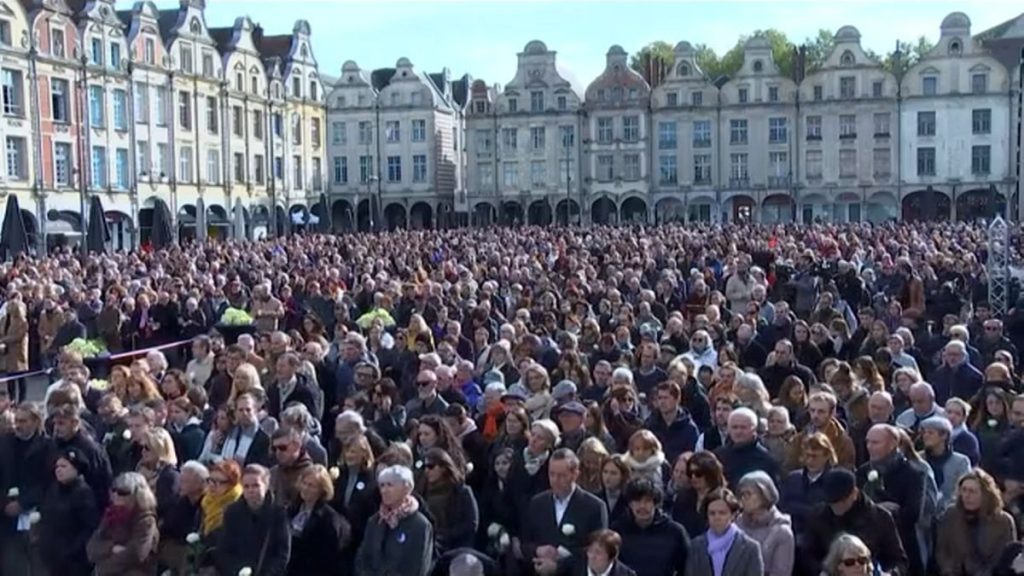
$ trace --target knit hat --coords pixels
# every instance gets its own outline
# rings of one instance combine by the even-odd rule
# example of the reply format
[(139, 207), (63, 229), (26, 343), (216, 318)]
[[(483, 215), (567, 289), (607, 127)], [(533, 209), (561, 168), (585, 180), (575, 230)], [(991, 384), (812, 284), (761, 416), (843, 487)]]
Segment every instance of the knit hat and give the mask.
[(566, 380), (561, 380), (552, 390), (552, 396), (557, 403), (560, 403), (569, 400), (577, 394), (577, 387), (572, 381)]
[(949, 438), (952, 434), (952, 424), (946, 417), (940, 416), (932, 416), (920, 422), (919, 426), (921, 430), (930, 429), (944, 432)]
[(505, 380), (504, 375), (500, 371), (494, 370), (490, 370), (483, 374), (482, 379), (482, 383), (485, 388), (492, 383), (498, 383), (505, 384)]
[(856, 477), (852, 472), (844, 468), (832, 468), (822, 476), (822, 485), (825, 502), (831, 504), (841, 501), (848, 497), (852, 492), (856, 486)]
[(557, 425), (551, 419), (541, 419), (532, 423), (530, 429), (532, 430), (539, 428), (548, 435), (553, 440), (552, 445), (557, 446), (560, 441), (560, 432)]

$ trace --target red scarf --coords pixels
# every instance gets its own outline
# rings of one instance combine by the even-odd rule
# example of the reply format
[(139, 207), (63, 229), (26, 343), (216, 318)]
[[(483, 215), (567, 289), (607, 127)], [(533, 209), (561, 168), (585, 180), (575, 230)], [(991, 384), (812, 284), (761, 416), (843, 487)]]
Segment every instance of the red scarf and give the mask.
[(396, 507), (390, 508), (382, 503), (379, 509), (378, 514), (379, 520), (382, 524), (386, 524), (391, 530), (395, 529), (400, 521), (418, 511), (419, 503), (413, 496), (407, 495), (403, 501)]
[(133, 511), (131, 508), (121, 506), (109, 505), (104, 514), (102, 524), (107, 530), (114, 528), (122, 527), (128, 525), (131, 519)]
[(496, 403), (485, 412), (484, 424), (482, 434), (488, 442), (492, 442), (498, 437), (499, 431), (500, 418), (504, 413), (504, 406), (500, 403)]

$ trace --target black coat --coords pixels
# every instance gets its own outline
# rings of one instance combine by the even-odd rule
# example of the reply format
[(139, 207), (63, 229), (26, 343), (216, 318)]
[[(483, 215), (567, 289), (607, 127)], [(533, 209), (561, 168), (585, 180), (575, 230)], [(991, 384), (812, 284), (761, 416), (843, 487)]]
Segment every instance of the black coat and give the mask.
[(286, 511), (275, 503), (269, 493), (259, 510), (253, 511), (243, 497), (229, 505), (225, 512), (223, 528), (218, 545), (215, 551), (215, 563), (220, 574), (229, 575), (237, 574), (244, 567), (251, 567), (254, 576), (284, 576), (287, 572), (287, 568), (291, 553), (291, 541), (289, 521)]
[[(6, 501), (6, 496), (13, 487), (19, 490), (18, 502), (24, 512), (39, 507), (43, 502), (48, 486), (52, 483), (55, 452), (53, 441), (41, 434), (37, 434), (27, 441), (23, 441), (12, 434), (0, 438), (0, 494)], [(5, 534), (15, 533), (17, 519), (0, 514), (0, 537)]]
[(184, 545), (187, 535), (194, 532), (200, 532), (202, 520), (201, 500), (194, 502), (186, 496), (178, 495), (175, 500), (166, 507), (164, 514), (159, 520), (160, 538), (162, 542), (174, 542)]
[(622, 536), (622, 545), (618, 559), (634, 570), (638, 576), (684, 576), (690, 545), (689, 538), (685, 529), (658, 509), (652, 523), (643, 529), (630, 516), (612, 524), (611, 528)]
[(79, 430), (74, 436), (67, 440), (56, 438), (55, 443), (57, 450), (62, 451), (76, 450), (86, 464), (85, 469), (82, 473), (85, 481), (93, 491), (99, 509), (104, 510), (109, 499), (109, 490), (113, 477), (109, 460), (104, 449), (98, 444), (83, 430)]
[(858, 487), (876, 503), (889, 502), (899, 505), (898, 511), (892, 515), (909, 560), (910, 574), (924, 574), (924, 568), (921, 564), (921, 555), (919, 549), (916, 529), (924, 507), (926, 476), (901, 455), (896, 455), (881, 474), (878, 483), (869, 483), (868, 476), (873, 467), (870, 461), (857, 469)]
[(372, 470), (357, 473), (357, 479), (348, 502), (345, 502), (345, 492), (349, 475), (353, 473), (351, 469), (345, 466), (339, 466), (339, 478), (334, 482), (334, 498), (331, 504), (334, 509), (348, 520), (351, 526), (351, 535), (353, 547), (357, 548), (361, 542), (368, 520), (378, 509), (380, 505), (380, 494), (376, 483), (375, 476)]
[(280, 387), (276, 382), (267, 389), (267, 397), (266, 408), (269, 416), (278, 419), (285, 408), (293, 403), (302, 403), (316, 419), (321, 419), (323, 412), (323, 399), (321, 391), (302, 374), (295, 374), (296, 383), (294, 388), (287, 398), (282, 398)]
[(791, 516), (794, 534), (798, 536), (803, 533), (806, 528), (809, 518), (816, 508), (825, 503), (824, 489), (821, 475), (813, 483), (807, 475), (806, 469), (802, 468), (791, 472), (785, 477), (780, 486), (780, 497), (778, 505), (779, 510)]
[[(597, 531), (608, 527), (608, 512), (604, 502), (595, 496), (577, 487), (570, 497), (560, 523), (556, 519), (554, 494), (549, 490), (533, 497), (525, 511), (526, 515), (523, 520), (522, 547), (525, 558), (535, 558), (537, 547), (544, 546), (563, 547), (572, 553), (572, 557), (558, 561), (560, 571), (570, 570), (573, 563), (585, 562), (586, 555), (585, 551), (589, 535)], [(573, 529), (567, 530), (566, 525), (571, 525)]]
[(604, 504), (608, 511), (609, 525), (612, 525), (628, 517), (630, 513), (624, 494), (620, 494), (614, 505), (611, 504), (606, 490), (603, 489), (595, 494)]
[(93, 572), (86, 553), (86, 545), (99, 524), (100, 516), (93, 493), (89, 486), (80, 477), (68, 485), (53, 482), (45, 497), (40, 510), (40, 521), (38, 525), (39, 549), (45, 553), (39, 554), (43, 563), (51, 574), (63, 576), (90, 576)]
[(363, 541), (357, 553), (354, 572), (354, 576), (427, 576), (431, 567), (434, 548), (433, 526), (423, 513), (417, 512), (401, 519), (394, 530), (380, 520), (379, 515), (375, 513), (368, 523)]
[[(343, 550), (350, 544), (351, 529), (348, 522), (330, 506), (321, 502), (315, 506), (301, 531), (292, 530), (292, 551), (287, 570), (288, 576), (339, 576), (348, 572), (343, 572), (342, 557)], [(295, 505), (289, 511), (289, 517), (294, 518), (299, 511), (299, 506)]]
[(435, 525), (435, 540), (438, 551), (442, 554), (448, 550), (472, 546), (475, 542), (476, 534), (480, 523), (478, 505), (472, 489), (464, 483), (452, 487), (447, 506), (447, 515), (445, 525), (441, 526)]
[[(615, 560), (607, 576), (638, 576), (637, 572), (620, 560)], [(575, 565), (573, 572), (572, 571), (573, 576), (589, 576), (589, 573), (587, 563), (584, 561)]]
[(888, 512), (861, 495), (846, 514), (839, 516), (835, 515), (829, 506), (820, 506), (809, 517), (801, 548), (805, 552), (797, 556), (797, 562), (800, 566), (803, 574), (818, 574), (821, 570), (822, 564), (834, 539), (842, 533), (847, 533), (860, 537), (871, 551), (873, 558), (884, 572), (894, 572), (894, 576), (903, 576), (907, 575), (908, 559), (892, 516)]
[(502, 527), (512, 536), (519, 536), (521, 508), (516, 505), (517, 496), (510, 492), (508, 483), (500, 484), (496, 474), (492, 473), (485, 483), (479, 497), (480, 533), (478, 541), (481, 544), (479, 548), (483, 550), (488, 539), (487, 532), (492, 524), (496, 524)]
[(202, 451), (205, 441), (206, 434), (198, 422), (193, 422), (185, 425), (180, 432), (172, 432), (171, 434), (175, 449), (178, 462), (182, 464), (189, 461), (198, 459)]
[(729, 486), (737, 486), (740, 479), (748, 473), (759, 470), (765, 472), (778, 484), (781, 473), (780, 465), (766, 448), (758, 440), (742, 445), (728, 443), (714, 452), (722, 464), (724, 470), (724, 474)]
[(168, 464), (161, 467), (158, 474), (155, 486), (154, 494), (157, 502), (157, 518), (162, 519), (166, 517), (170, 508), (174, 505), (178, 498), (178, 486), (180, 474), (174, 466)]
[(670, 510), (670, 514), (673, 520), (683, 526), (689, 536), (694, 537), (707, 531), (708, 529), (706, 518), (698, 508), (698, 495), (696, 491), (691, 489), (685, 489), (679, 492), (673, 502)]

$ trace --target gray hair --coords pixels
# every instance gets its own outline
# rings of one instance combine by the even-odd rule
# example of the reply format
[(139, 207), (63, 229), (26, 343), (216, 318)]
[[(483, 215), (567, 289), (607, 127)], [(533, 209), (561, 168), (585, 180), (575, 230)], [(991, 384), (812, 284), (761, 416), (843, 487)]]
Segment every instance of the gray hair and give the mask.
[(163, 352), (157, 350), (153, 350), (147, 353), (145, 358), (152, 369), (157, 370), (166, 370), (168, 367), (168, 362)]
[(908, 395), (912, 395), (916, 392), (922, 392), (926, 394), (930, 399), (934, 401), (936, 397), (933, 387), (929, 383), (925, 382), (919, 382), (912, 384), (908, 392)]
[(765, 504), (765, 509), (770, 509), (778, 504), (779, 498), (779, 493), (772, 479), (764, 471), (756, 470), (743, 476), (738, 483), (738, 490), (742, 490), (748, 487), (758, 491)]
[(612, 374), (612, 379), (621, 378), (626, 380), (632, 385), (634, 382), (634, 377), (633, 373), (629, 368), (623, 367), (619, 367), (614, 370)]
[(395, 484), (400, 484), (412, 490), (414, 486), (414, 479), (412, 471), (408, 467), (400, 465), (395, 465), (386, 468), (380, 471), (377, 476), (378, 484), (390, 483)]
[(336, 417), (336, 425), (339, 427), (344, 424), (349, 424), (358, 427), (361, 433), (366, 431), (366, 426), (362, 415), (355, 411), (351, 410), (346, 410)]
[(298, 429), (298, 431), (305, 433), (311, 429), (313, 418), (305, 404), (297, 403), (286, 408), (281, 415), (281, 423), (288, 423)]
[(464, 553), (453, 559), (449, 566), (448, 576), (484, 576), (484, 568), (483, 564), (475, 555), (468, 553)]
[(208, 479), (210, 473), (208, 468), (200, 462), (195, 460), (191, 460), (181, 465), (181, 473), (191, 472), (196, 475), (204, 481)]
[(972, 409), (971, 405), (969, 403), (958, 397), (953, 397), (946, 401), (945, 407), (948, 413), (951, 406), (959, 407), (964, 414), (965, 420), (970, 416)]
[(867, 545), (858, 537), (851, 534), (845, 533), (840, 535), (833, 541), (823, 564), (824, 571), (829, 574), (834, 574), (838, 573), (838, 567), (843, 558), (851, 552), (864, 556), (871, 557), (871, 551)]
[(745, 407), (738, 407), (731, 412), (728, 420), (730, 423), (735, 419), (743, 418), (747, 420), (752, 426), (757, 427), (759, 418), (755, 412), (749, 408)]
[(113, 490), (130, 492), (135, 508), (144, 512), (156, 511), (156, 499), (146, 480), (141, 474), (134, 472), (127, 472), (115, 478), (112, 484)]

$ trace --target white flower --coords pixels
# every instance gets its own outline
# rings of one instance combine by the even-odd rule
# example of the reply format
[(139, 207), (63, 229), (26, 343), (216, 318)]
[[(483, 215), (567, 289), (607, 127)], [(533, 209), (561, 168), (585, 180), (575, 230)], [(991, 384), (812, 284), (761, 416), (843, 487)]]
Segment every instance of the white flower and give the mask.
[(564, 524), (561, 529), (562, 533), (566, 536), (573, 536), (576, 532), (576, 527), (572, 524)]
[(126, 428), (122, 433), (121, 437), (125, 440), (131, 440), (132, 438), (132, 434), (131, 430)]
[(365, 483), (361, 481), (358, 481), (355, 486), (356, 490), (362, 491), (365, 487)]
[(489, 526), (487, 531), (488, 537), (493, 538), (497, 537), (500, 534), (502, 526), (496, 523), (491, 523)]
[(200, 536), (197, 532), (192, 532), (187, 535), (185, 540), (189, 544), (196, 544), (200, 542)]
[(423, 465), (423, 461), (416, 461), (415, 463), (415, 467), (418, 469), (422, 469)]
[(995, 419), (990, 419), (986, 422), (990, 428), (994, 428), (998, 426), (998, 421)]
[(337, 480), (340, 476), (340, 471), (338, 467), (334, 466), (329, 469), (329, 473), (332, 479)]
[(11, 499), (18, 498), (20, 494), (20, 493), (19, 489), (17, 487), (13, 487), (8, 490), (7, 495), (8, 498), (13, 498)]
[(467, 474), (471, 474), (473, 472), (474, 468), (473, 464), (472, 462), (468, 462), (466, 468), (467, 470)]
[(878, 481), (879, 477), (879, 473), (875, 470), (870, 470), (867, 476), (867, 480), (870, 482), (874, 482)]
[(238, 576), (252, 576), (253, 572), (251, 568), (249, 567), (244, 567), (238, 571)]
[(41, 514), (37, 511), (31, 511), (28, 516), (29, 523), (34, 525), (39, 522), (41, 518)]
[(507, 532), (503, 532), (499, 538), (498, 542), (500, 547), (502, 550), (506, 549), (510, 546), (511, 542), (510, 538)]

